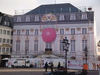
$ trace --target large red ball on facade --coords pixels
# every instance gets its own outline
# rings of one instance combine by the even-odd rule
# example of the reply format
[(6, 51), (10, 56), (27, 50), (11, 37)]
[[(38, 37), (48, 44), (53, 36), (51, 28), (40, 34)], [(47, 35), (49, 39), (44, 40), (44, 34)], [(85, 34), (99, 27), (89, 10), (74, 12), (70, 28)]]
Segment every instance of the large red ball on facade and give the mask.
[(45, 28), (42, 33), (42, 37), (43, 41), (47, 42), (45, 43), (50, 43), (54, 41), (56, 37), (56, 31), (52, 28)]

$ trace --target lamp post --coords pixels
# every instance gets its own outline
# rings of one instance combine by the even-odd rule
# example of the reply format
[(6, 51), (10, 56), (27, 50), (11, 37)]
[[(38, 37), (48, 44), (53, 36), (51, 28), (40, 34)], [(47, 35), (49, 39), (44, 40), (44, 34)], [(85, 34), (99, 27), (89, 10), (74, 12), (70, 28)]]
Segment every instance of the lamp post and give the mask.
[(88, 60), (88, 50), (86, 45), (84, 51), (85, 60), (85, 64), (83, 64), (83, 71), (84, 75), (87, 75), (88, 65), (87, 58)]
[(87, 45), (84, 50), (85, 60), (86, 65), (87, 63), (87, 58), (88, 54)]
[(64, 38), (62, 42), (63, 46), (63, 50), (65, 50), (65, 67), (67, 70), (67, 52), (69, 48), (70, 43), (69, 42), (66, 36), (65, 39)]

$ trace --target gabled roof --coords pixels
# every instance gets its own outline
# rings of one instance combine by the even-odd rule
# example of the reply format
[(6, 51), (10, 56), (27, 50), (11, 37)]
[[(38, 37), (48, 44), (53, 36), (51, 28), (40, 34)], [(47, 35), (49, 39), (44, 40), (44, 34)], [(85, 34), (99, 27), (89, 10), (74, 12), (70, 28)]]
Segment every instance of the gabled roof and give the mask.
[[(0, 17), (1, 17), (0, 21), (0, 25), (11, 27), (13, 26), (13, 21), (12, 16), (7, 15), (0, 12)], [(5, 21), (11, 23), (9, 25), (5, 25), (4, 23)]]
[(66, 3), (62, 4), (54, 4), (46, 5), (42, 5), (32, 10), (25, 14), (26, 15), (37, 14), (41, 14), (54, 13), (64, 13), (75, 12), (79, 12), (80, 10), (71, 4), (69, 3)]
[(3, 16), (4, 14), (0, 12), (0, 16)]

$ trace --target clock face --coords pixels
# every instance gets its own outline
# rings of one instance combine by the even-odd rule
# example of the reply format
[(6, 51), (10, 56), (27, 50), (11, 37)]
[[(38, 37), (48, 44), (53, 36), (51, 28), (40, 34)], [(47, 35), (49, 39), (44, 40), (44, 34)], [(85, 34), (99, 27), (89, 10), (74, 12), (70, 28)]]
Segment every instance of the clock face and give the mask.
[(43, 41), (47, 42), (45, 43), (50, 43), (54, 41), (56, 37), (56, 31), (52, 28), (45, 28), (42, 33), (42, 37)]

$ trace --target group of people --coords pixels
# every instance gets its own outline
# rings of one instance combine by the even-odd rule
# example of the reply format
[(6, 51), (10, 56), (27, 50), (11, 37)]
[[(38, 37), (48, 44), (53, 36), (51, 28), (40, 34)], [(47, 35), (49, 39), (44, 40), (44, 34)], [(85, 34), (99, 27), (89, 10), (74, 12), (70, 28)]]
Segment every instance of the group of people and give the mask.
[[(53, 71), (53, 66), (54, 68), (53, 62), (50, 62), (49, 65), (46, 61), (44, 68), (45, 68), (45, 72), (47, 72), (47, 69), (50, 68), (52, 73)], [(59, 61), (58, 64), (57, 68), (60, 68), (61, 65)]]

